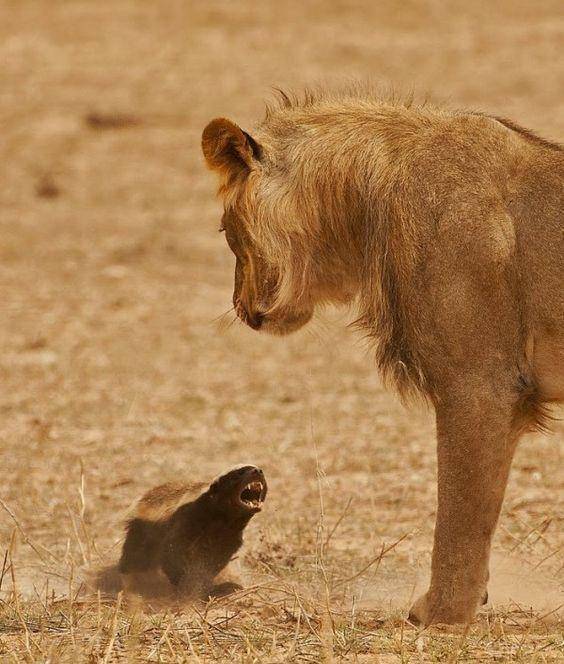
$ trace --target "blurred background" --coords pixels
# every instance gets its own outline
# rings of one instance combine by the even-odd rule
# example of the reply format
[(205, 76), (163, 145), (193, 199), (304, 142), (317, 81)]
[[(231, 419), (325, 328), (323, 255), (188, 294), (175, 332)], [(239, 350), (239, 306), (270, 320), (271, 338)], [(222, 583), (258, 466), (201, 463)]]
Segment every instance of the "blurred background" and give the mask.
[[(309, 328), (287, 339), (262, 337), (221, 315), (230, 308), (233, 258), (217, 231), (220, 215), (213, 175), (205, 171), (199, 145), (202, 128), (213, 116), (226, 115), (248, 129), (261, 117), (272, 86), (295, 89), (304, 85), (365, 78), (452, 104), (506, 116), (550, 139), (564, 139), (562, 44), (564, 35), (564, 9), (560, 1), (357, 0), (261, 2), (1, 0), (0, 7), (0, 448), (0, 550), (10, 546), (22, 589), (64, 582), (69, 565), (87, 565), (117, 555), (121, 516), (131, 501), (155, 483), (187, 477), (207, 478), (241, 460), (262, 464), (271, 487), (267, 508), (250, 527), (247, 566), (252, 576), (273, 568), (296, 578), (310, 568), (321, 518), (333, 523), (351, 501), (334, 540), (334, 569), (371, 555), (382, 543), (409, 534), (383, 565), (366, 600), (383, 606), (395, 592), (406, 603), (421, 570), (427, 569), (435, 505), (433, 416), (421, 407), (406, 409), (380, 384), (367, 345), (347, 327), (351, 313), (339, 309), (322, 311)], [(502, 599), (527, 602), (562, 592), (564, 558), (562, 425), (556, 422), (554, 436), (528, 436), (519, 449), (496, 542), (496, 551), (519, 558), (508, 573), (542, 574), (541, 591), (522, 597), (526, 583), (509, 582)]]

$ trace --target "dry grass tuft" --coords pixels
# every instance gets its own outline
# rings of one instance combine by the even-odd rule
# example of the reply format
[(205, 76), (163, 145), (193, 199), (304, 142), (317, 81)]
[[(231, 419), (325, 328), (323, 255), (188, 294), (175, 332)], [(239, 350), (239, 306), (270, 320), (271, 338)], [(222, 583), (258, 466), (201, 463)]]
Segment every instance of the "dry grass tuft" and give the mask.
[[(411, 532), (390, 543), (382, 542), (376, 555), (360, 560), (332, 544), (347, 521), (353, 499), (349, 499), (332, 523), (326, 519), (323, 483), (319, 480), (317, 521), (309, 523), (300, 549), (292, 543), (264, 537), (244, 554), (244, 566), (257, 582), (234, 595), (204, 604), (150, 608), (120, 593), (117, 600), (108, 600), (86, 591), (85, 577), (97, 558), (103, 557), (84, 520), (86, 501), (82, 474), (76, 508), (67, 510), (73, 528), (74, 542), (69, 542), (63, 558), (34, 543), (5, 502), (0, 504), (15, 524), (0, 572), (0, 591), (5, 590), (0, 605), (0, 655), (17, 661), (96, 662), (131, 661), (161, 662), (228, 661), (295, 662), (374, 661), (517, 662), (558, 662), (564, 653), (564, 618), (559, 605), (543, 613), (514, 603), (485, 611), (470, 626), (418, 629), (403, 620), (406, 607), (366, 606), (362, 595), (374, 584), (389, 585), (385, 575), (380, 580), (379, 569), (396, 550), (409, 543)], [(46, 579), (43, 586), (22, 591), (13, 557), (19, 539), (32, 549), (40, 563), (34, 567), (34, 577)], [(540, 539), (549, 526), (533, 529), (512, 548), (522, 545), (535, 532)], [(547, 555), (534, 566), (545, 563)]]

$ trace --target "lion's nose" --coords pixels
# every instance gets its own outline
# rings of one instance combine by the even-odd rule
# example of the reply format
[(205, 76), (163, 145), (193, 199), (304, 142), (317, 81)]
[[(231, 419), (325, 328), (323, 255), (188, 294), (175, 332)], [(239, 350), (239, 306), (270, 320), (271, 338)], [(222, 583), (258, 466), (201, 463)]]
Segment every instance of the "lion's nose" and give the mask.
[(250, 327), (255, 330), (260, 329), (263, 323), (264, 319), (264, 314), (258, 312), (254, 312), (256, 313), (249, 314), (247, 318), (247, 322)]

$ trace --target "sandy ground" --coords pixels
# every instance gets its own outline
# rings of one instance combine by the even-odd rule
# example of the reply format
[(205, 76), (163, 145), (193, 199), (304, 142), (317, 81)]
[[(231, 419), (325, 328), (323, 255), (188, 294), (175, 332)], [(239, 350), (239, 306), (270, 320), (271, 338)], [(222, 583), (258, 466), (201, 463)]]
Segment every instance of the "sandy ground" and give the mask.
[[(428, 572), (435, 504), (434, 426), (431, 414), (421, 407), (405, 408), (379, 381), (366, 346), (348, 327), (350, 311), (322, 311), (308, 329), (284, 340), (262, 336), (219, 318), (230, 306), (233, 259), (217, 229), (220, 214), (213, 177), (205, 171), (198, 147), (202, 128), (210, 118), (225, 114), (248, 128), (260, 117), (271, 87), (367, 77), (452, 103), (506, 115), (552, 139), (564, 138), (561, 49), (564, 19), (561, 2), (315, 1), (259, 2), (5, 1), (0, 4), (0, 290), (0, 421), (1, 469), (0, 552), (4, 558), (0, 615), (0, 656), (9, 661), (106, 661), (121, 658), (143, 661), (315, 661), (337, 659), (364, 661), (555, 661), (564, 656), (562, 630), (556, 609), (564, 603), (564, 427), (556, 421), (553, 436), (529, 436), (518, 451), (495, 544), (490, 610), (466, 636), (433, 630), (420, 635), (400, 619)], [(121, 519), (131, 501), (156, 482), (185, 477), (208, 478), (243, 459), (262, 465), (271, 485), (268, 505), (250, 526), (242, 559), (249, 583), (271, 583), (270, 599), (292, 590), (293, 602), (269, 604), (260, 591), (216, 610), (232, 622), (214, 623), (215, 641), (200, 613), (135, 619), (110, 606), (71, 608), (83, 568), (117, 556)], [(94, 120), (102, 114), (124, 114), (126, 127), (103, 129)], [(401, 542), (355, 578), (381, 550), (405, 536)], [(126, 640), (142, 620), (134, 646)]]

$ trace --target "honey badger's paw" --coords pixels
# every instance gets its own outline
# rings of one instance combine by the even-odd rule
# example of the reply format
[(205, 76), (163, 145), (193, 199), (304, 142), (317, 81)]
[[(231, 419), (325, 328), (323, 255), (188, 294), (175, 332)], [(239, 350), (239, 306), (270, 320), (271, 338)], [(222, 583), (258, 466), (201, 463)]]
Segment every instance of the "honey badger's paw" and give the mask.
[(209, 598), (220, 598), (234, 593), (238, 591), (243, 589), (243, 586), (238, 583), (232, 582), (224, 582), (213, 586), (209, 593)]
[[(413, 605), (408, 616), (408, 621), (414, 625), (419, 626), (426, 626), (439, 623), (446, 624), (467, 624), (473, 620), (475, 613), (475, 607), (468, 601), (462, 602), (438, 600), (434, 601), (430, 599), (430, 594), (426, 593), (419, 598)], [(486, 589), (480, 601), (480, 605), (486, 604), (488, 600), (488, 593)]]

